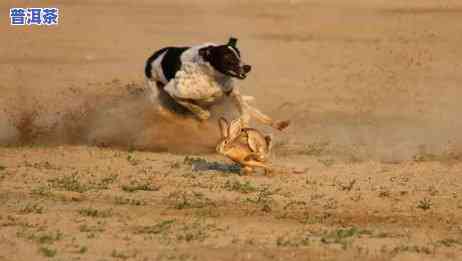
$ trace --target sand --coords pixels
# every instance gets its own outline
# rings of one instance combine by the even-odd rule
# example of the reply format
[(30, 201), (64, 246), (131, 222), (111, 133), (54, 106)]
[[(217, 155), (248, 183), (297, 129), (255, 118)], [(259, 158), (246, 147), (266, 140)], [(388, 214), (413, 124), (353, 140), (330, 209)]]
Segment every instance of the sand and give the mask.
[[(456, 1), (340, 1), (280, 1), (276, 0), (248, 1), (120, 1), (98, 0), (94, 1), (45, 1), (34, 5), (59, 7), (61, 14), (60, 25), (53, 27), (10, 27), (7, 15), (1, 19), (0, 76), (0, 260), (413, 260), (458, 260), (462, 254), (462, 122), (460, 118), (462, 39), (462, 5)], [(226, 42), (230, 36), (237, 37), (242, 56), (254, 68), (247, 79), (238, 82), (243, 93), (256, 97), (255, 106), (278, 120), (291, 120), (291, 126), (284, 132), (274, 131), (276, 142), (272, 158), (276, 171), (269, 177), (260, 172), (250, 176), (238, 175), (227, 159), (213, 152), (219, 136), (216, 119), (220, 115), (232, 116), (235, 110), (225, 102), (214, 109), (214, 117), (209, 122), (199, 123), (193, 119), (167, 117), (158, 113), (145, 88), (143, 70), (145, 59), (159, 48), (170, 45), (191, 45), (203, 42)], [(11, 7), (30, 7), (29, 1), (0, 2), (0, 12), (6, 15)], [(197, 160), (221, 167), (209, 170), (190, 165)], [(271, 129), (256, 125), (267, 133)]]

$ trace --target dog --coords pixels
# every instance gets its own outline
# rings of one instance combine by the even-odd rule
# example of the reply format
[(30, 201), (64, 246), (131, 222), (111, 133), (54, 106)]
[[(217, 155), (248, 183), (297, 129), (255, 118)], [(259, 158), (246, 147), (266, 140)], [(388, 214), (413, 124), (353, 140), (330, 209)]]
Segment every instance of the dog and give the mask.
[(283, 130), (289, 125), (290, 121), (276, 121), (248, 104), (248, 100), (254, 97), (242, 96), (239, 90), (234, 83), (234, 79), (244, 80), (253, 67), (242, 62), (240, 50), (236, 47), (237, 39), (232, 36), (226, 44), (206, 43), (189, 47), (165, 47), (153, 53), (147, 60), (145, 66), (145, 75), (149, 87), (153, 92), (158, 89), (158, 96), (167, 96), (179, 106), (180, 110), (192, 113), (201, 121), (207, 121), (211, 116), (208, 108), (218, 102), (222, 97), (227, 96), (232, 98), (241, 116), (247, 124), (251, 116), (263, 123), (279, 130)]

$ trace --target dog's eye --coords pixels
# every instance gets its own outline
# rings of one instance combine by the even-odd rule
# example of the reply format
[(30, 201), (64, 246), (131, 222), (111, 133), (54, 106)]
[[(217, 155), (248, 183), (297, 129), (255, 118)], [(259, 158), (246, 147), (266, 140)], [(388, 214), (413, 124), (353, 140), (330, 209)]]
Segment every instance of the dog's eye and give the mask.
[(226, 58), (228, 59), (225, 59), (225, 63), (229, 65), (233, 65), (235, 63), (234, 59), (230, 58)]
[(232, 56), (234, 55), (228, 55), (230, 54), (226, 55), (225, 56), (225, 60), (230, 61), (232, 61), (234, 57)]

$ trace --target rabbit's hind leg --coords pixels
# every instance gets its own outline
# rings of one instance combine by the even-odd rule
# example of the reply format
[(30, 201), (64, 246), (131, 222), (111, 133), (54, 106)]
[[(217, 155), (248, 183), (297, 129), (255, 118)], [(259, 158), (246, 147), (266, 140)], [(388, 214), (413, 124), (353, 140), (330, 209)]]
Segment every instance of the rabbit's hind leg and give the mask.
[(241, 173), (245, 175), (249, 175), (253, 174), (254, 170), (252, 167), (248, 166), (243, 166), (241, 170)]
[(259, 167), (264, 169), (266, 175), (271, 173), (271, 168), (267, 165), (261, 162), (253, 160), (248, 160), (244, 162), (244, 163), (246, 167)]

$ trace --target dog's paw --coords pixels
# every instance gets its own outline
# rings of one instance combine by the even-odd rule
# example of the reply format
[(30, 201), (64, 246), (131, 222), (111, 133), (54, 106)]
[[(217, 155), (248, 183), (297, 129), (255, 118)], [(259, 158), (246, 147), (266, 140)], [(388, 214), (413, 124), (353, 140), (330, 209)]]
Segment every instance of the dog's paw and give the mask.
[(274, 122), (272, 126), (277, 129), (281, 131), (287, 128), (290, 124), (290, 120), (286, 120), (284, 121), (278, 121)]
[(201, 121), (205, 121), (209, 119), (211, 115), (209, 111), (203, 111), (199, 113), (198, 112), (197, 116)]

